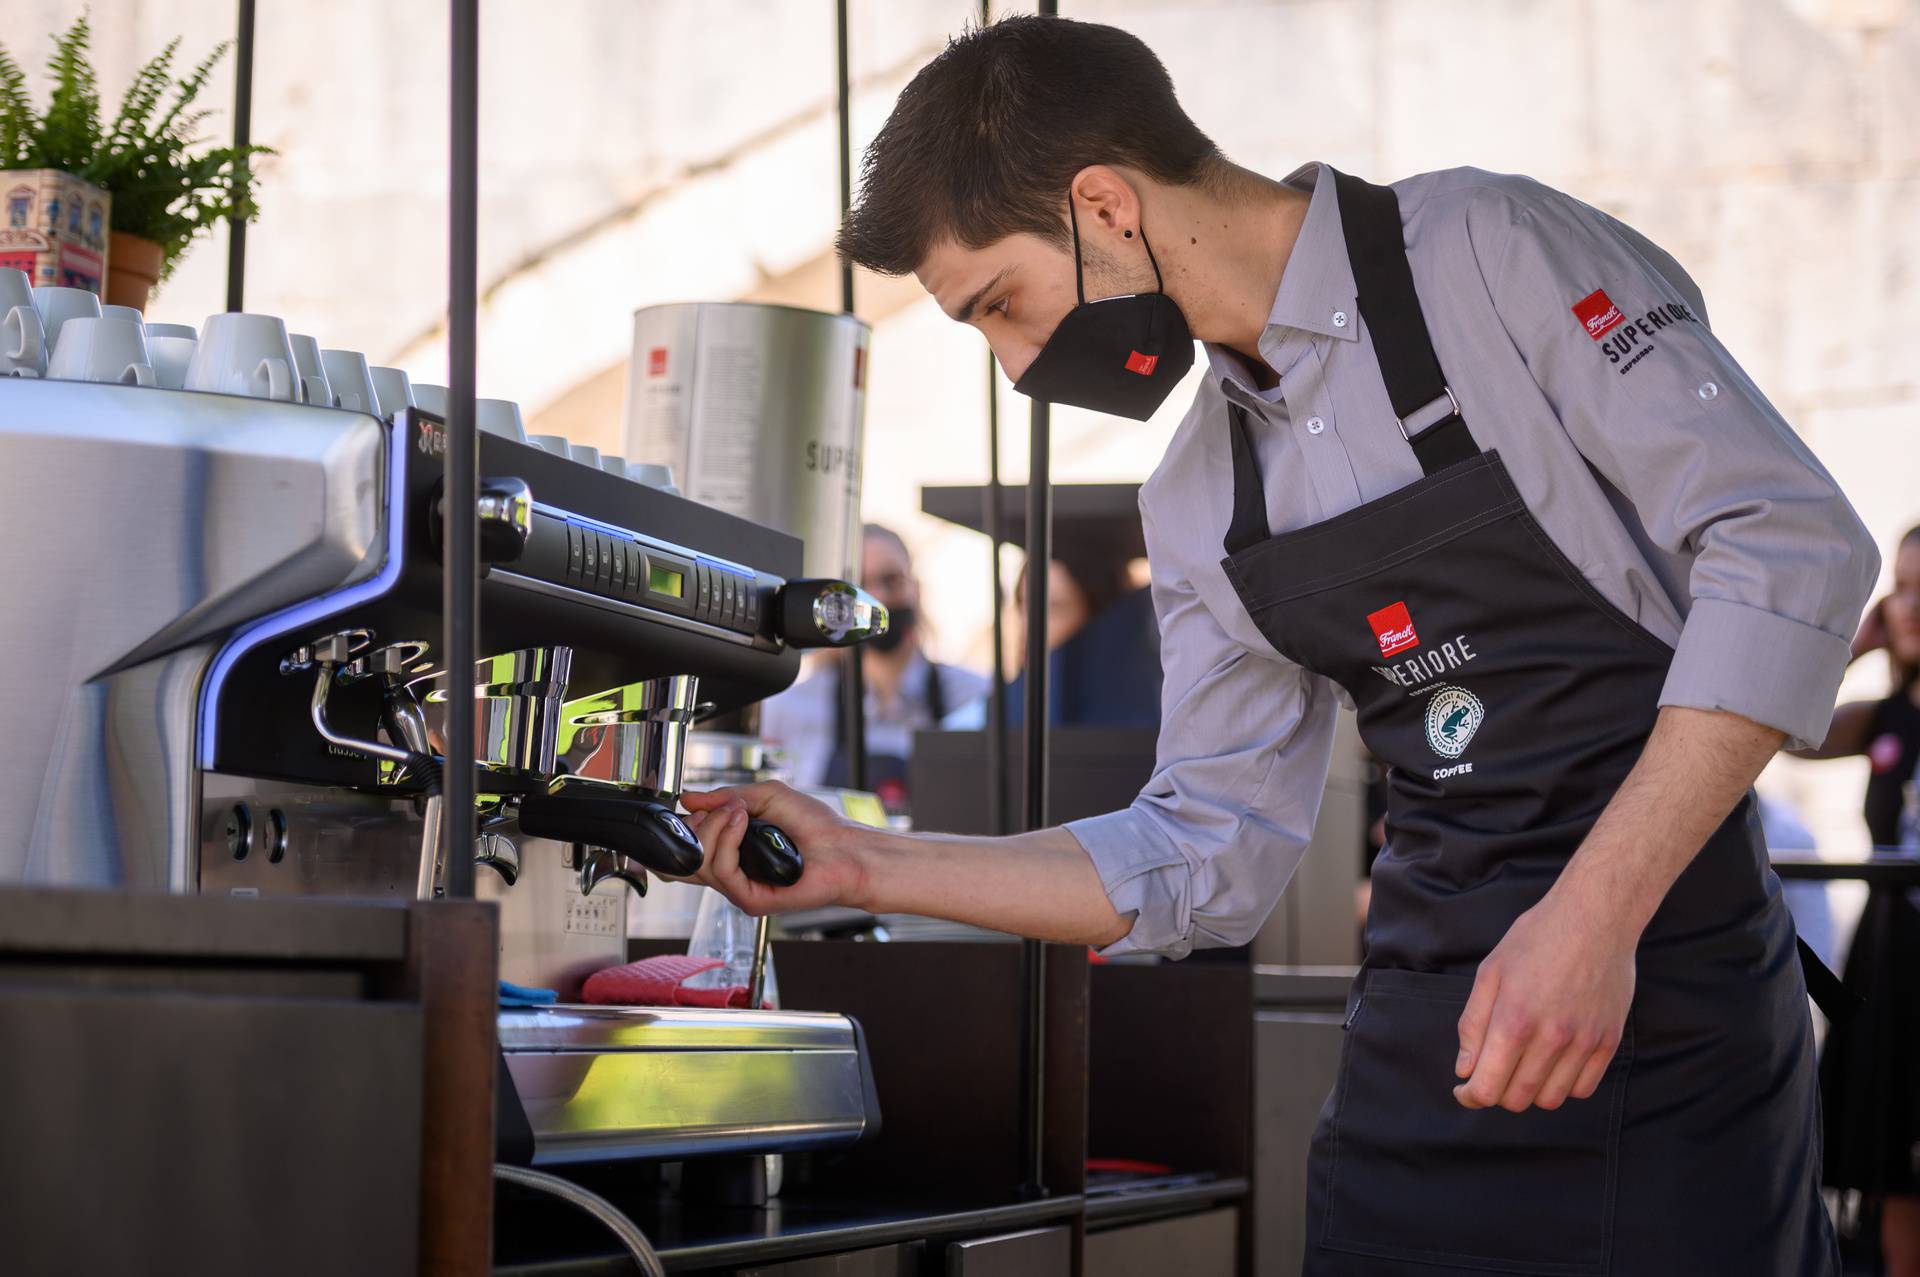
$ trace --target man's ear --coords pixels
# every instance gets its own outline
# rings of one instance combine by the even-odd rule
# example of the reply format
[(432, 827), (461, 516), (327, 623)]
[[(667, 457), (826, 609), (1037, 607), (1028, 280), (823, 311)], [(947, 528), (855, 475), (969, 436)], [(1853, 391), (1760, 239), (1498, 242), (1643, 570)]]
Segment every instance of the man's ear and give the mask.
[(1136, 231), (1140, 223), (1140, 199), (1133, 185), (1114, 168), (1106, 165), (1093, 165), (1080, 170), (1070, 185), (1069, 198), (1073, 201), (1080, 234), (1083, 238), (1099, 238), (1102, 232), (1118, 240), (1126, 233)]

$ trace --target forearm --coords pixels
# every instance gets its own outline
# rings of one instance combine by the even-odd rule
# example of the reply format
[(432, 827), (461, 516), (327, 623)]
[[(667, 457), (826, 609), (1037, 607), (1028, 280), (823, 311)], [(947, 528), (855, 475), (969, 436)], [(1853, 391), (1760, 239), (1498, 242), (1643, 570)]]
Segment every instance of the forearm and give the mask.
[(862, 827), (851, 836), (848, 849), (860, 865), (862, 886), (856, 904), (872, 912), (906, 913), (943, 918), (1041, 940), (1103, 946), (1123, 938), (1131, 928), (1131, 919), (1116, 915), (1093, 864), (1076, 839), (1064, 829), (1054, 828), (1002, 838), (976, 838), (925, 834), (909, 835)]
[(1663, 708), (1638, 762), (1613, 797), (1550, 893), (1577, 907), (1573, 916), (1591, 918), (1622, 935), (1639, 936), (1676, 879), (1734, 807), (1784, 741), (1784, 734), (1734, 714), (1670, 706)]

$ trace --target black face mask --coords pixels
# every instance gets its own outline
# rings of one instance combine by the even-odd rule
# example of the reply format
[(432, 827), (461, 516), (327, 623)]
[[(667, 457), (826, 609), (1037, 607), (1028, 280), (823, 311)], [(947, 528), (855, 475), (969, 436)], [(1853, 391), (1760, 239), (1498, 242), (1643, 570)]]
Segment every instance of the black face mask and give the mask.
[(917, 623), (916, 610), (910, 605), (888, 609), (888, 629), (882, 634), (869, 640), (863, 645), (880, 653), (889, 653), (898, 649), (907, 641)]
[(1158, 266), (1141, 228), (1141, 239), (1155, 272), (1157, 292), (1086, 301), (1076, 218), (1070, 198), (1078, 303), (1064, 317), (1013, 388), (1030, 397), (1140, 420), (1149, 418), (1193, 364), (1193, 339), (1182, 311), (1165, 293)]

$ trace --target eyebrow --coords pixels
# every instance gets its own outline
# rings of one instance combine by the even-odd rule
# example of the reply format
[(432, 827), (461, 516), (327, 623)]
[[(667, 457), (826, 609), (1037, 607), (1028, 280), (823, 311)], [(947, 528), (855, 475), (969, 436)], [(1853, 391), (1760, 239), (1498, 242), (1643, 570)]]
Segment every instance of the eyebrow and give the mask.
[(950, 318), (963, 323), (970, 322), (974, 317), (978, 307), (985, 297), (999, 287), (1008, 275), (1015, 269), (1010, 264), (998, 272), (983, 286), (969, 297), (960, 308), (958, 314), (949, 313)]

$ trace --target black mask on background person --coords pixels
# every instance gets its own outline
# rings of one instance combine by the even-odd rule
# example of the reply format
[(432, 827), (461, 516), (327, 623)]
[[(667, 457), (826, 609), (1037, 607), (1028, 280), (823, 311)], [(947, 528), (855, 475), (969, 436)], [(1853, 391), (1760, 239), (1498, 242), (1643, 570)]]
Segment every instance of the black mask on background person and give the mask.
[(1159, 269), (1142, 227), (1141, 238), (1155, 273), (1157, 292), (1086, 301), (1076, 218), (1070, 197), (1078, 304), (1065, 315), (1013, 388), (1033, 398), (1145, 421), (1155, 412), (1193, 363), (1193, 339), (1182, 311), (1165, 292)]
[(862, 645), (881, 653), (889, 653), (898, 649), (911, 635), (917, 621), (916, 610), (912, 605), (888, 608), (888, 629), (883, 634), (868, 640)]

